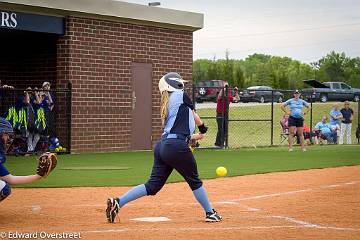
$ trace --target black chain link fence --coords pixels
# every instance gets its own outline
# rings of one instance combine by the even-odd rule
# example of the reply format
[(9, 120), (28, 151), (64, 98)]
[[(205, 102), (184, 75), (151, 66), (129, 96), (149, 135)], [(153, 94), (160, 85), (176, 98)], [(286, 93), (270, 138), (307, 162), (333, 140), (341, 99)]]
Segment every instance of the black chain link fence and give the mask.
[(55, 89), (49, 91), (53, 103), (51, 107), (47, 98), (45, 98), (46, 92), (40, 89), (24, 89), (0, 88), (0, 112), (2, 117), (8, 120), (12, 124), (14, 131), (14, 139), (9, 149), (8, 154), (22, 155), (23, 154), (35, 154), (50, 151), (60, 153), (70, 153), (71, 149), (71, 84), (65, 89)]
[[(288, 130), (282, 126), (281, 122), (285, 114), (281, 109), (281, 105), (287, 100), (293, 97), (293, 90), (275, 90), (268, 87), (257, 87), (245, 89), (229, 88), (205, 86), (194, 86), (192, 93), (197, 112), (209, 127), (209, 129), (205, 139), (200, 142), (200, 147), (205, 148), (229, 148), (252, 147), (282, 145), (287, 145)], [(316, 124), (320, 121), (322, 116), (327, 115), (328, 117), (335, 103), (339, 106), (339, 110), (344, 107), (344, 102), (340, 101), (318, 102), (304, 94), (303, 98), (311, 105), (311, 111), (305, 117), (305, 123), (310, 130), (309, 131), (313, 132)], [(359, 126), (359, 120), (360, 116), (359, 111), (360, 106), (359, 102), (350, 102), (354, 112), (354, 116), (352, 126), (352, 143), (358, 143), (355, 132)], [(309, 140), (309, 144), (314, 143)]]

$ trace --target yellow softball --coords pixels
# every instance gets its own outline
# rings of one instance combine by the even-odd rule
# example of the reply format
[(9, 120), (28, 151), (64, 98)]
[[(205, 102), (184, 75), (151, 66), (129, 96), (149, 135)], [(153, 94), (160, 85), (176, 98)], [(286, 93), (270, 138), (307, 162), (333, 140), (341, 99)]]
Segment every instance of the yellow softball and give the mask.
[(216, 170), (216, 175), (219, 177), (223, 177), (227, 175), (227, 170), (226, 168), (221, 166), (222, 167), (218, 167)]

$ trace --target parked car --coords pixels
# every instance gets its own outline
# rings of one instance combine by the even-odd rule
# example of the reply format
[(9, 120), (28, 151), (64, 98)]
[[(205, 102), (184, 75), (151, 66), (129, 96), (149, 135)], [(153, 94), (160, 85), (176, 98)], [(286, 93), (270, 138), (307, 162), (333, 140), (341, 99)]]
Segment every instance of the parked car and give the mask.
[(248, 87), (247, 89), (240, 93), (240, 101), (243, 102), (259, 102), (261, 103), (275, 101), (280, 103), (284, 100), (284, 95), (280, 92), (275, 90), (271, 87), (267, 86), (251, 86), (253, 87)]
[(220, 91), (224, 86), (226, 82), (227, 81), (219, 80), (202, 80), (196, 82), (196, 86), (195, 95), (196, 102), (200, 103), (206, 101), (211, 101), (216, 102), (217, 96)]
[(304, 80), (303, 82), (308, 85), (314, 88), (303, 89), (302, 92), (303, 97), (308, 101), (313, 100), (311, 101), (316, 101), (327, 102), (328, 100), (339, 101), (346, 101), (344, 100), (359, 102), (360, 98), (360, 89), (356, 88), (352, 88), (352, 87), (342, 82), (326, 82), (322, 83), (316, 80)]

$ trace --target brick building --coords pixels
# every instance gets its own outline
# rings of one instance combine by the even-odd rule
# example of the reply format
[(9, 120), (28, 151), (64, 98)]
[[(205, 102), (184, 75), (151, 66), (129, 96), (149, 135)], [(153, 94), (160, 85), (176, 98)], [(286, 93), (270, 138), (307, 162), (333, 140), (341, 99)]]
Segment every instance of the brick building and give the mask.
[[(177, 71), (186, 79), (192, 79), (193, 32), (203, 27), (203, 14), (180, 11), (110, 0), (71, 0), (53, 1), (31, 0), (0, 0), (1, 21), (0, 30), (0, 79), (3, 84), (13, 85), (17, 88), (24, 88), (30, 85), (41, 87), (42, 81), (49, 81), (55, 89), (67, 88), (69, 81), (72, 86), (71, 113), (71, 152), (122, 151), (144, 149), (151, 149), (153, 144), (160, 136), (159, 102), (160, 98), (157, 85), (158, 81), (163, 74), (170, 71)], [(60, 137), (62, 133), (61, 119), (65, 119), (60, 110), (66, 107), (66, 101), (59, 98), (57, 102), (59, 110), (57, 114), (57, 131)]]

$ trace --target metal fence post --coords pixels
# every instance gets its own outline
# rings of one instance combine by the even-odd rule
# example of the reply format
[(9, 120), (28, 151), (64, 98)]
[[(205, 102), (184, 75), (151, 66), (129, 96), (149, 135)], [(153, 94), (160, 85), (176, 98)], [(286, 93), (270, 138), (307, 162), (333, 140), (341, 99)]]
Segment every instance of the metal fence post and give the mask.
[(272, 98), (271, 103), (271, 146), (273, 146), (274, 134), (274, 129), (273, 125), (274, 121), (274, 90), (271, 90), (272, 97), (271, 100)]
[[(360, 101), (358, 101), (358, 122), (357, 131), (360, 131)], [(358, 143), (359, 145), (360, 141), (360, 135), (358, 139), (357, 137)]]
[(224, 145), (225, 131), (225, 111), (223, 106), (225, 99), (225, 92), (224, 88), (221, 88), (219, 93), (219, 95), (222, 91), (220, 104), (221, 112), (221, 129), (220, 136), (221, 144), (220, 142), (222, 148), (224, 148), (223, 143)]
[(312, 128), (313, 120), (313, 105), (312, 96), (310, 96), (310, 109), (311, 107), (310, 112), (310, 142), (313, 143), (312, 137), (311, 134), (312, 136), (312, 132), (313, 126)]
[(223, 114), (226, 114), (224, 120), (224, 124), (225, 130), (224, 128), (225, 140), (225, 148), (228, 148), (228, 129), (229, 107), (229, 103), (228, 92), (229, 88), (227, 84), (225, 87), (225, 94), (223, 94), (225, 99), (223, 100), (226, 100), (222, 103), (225, 103), (225, 113)]

